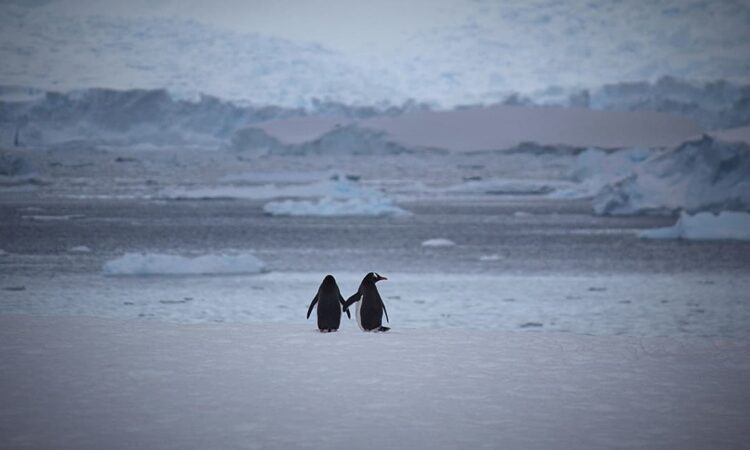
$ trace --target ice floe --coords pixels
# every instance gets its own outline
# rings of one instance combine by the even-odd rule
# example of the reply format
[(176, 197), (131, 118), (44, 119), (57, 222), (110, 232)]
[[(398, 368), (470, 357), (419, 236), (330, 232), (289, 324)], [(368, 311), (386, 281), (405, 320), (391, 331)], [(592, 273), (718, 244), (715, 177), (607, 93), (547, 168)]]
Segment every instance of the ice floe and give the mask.
[(127, 253), (122, 256), (105, 263), (102, 270), (106, 275), (180, 275), (241, 274), (260, 273), (265, 271), (265, 263), (250, 253), (236, 254), (208, 254), (194, 257), (155, 253)]
[(421, 245), (424, 247), (450, 247), (456, 245), (454, 241), (444, 238), (432, 238), (434, 239), (429, 239), (422, 242)]

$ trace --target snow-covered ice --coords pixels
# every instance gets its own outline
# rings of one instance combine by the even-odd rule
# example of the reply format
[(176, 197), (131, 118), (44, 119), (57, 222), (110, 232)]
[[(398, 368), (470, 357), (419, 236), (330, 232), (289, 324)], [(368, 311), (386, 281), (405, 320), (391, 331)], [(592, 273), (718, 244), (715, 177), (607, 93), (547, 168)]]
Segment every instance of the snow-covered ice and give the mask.
[(432, 238), (434, 239), (429, 239), (422, 242), (421, 245), (424, 247), (450, 247), (456, 245), (454, 241), (444, 238)]
[(386, 334), (361, 333), (354, 328), (322, 335), (312, 325), (234, 324), (181, 325), (151, 321), (127, 321), (74, 317), (37, 317), (4, 315), (0, 317), (0, 384), (11, 387), (1, 391), (0, 445), (11, 448), (197, 448), (435, 448), (573, 448), (580, 449), (625, 448), (738, 449), (747, 446), (746, 418), (750, 415), (748, 343), (744, 341), (483, 332), (394, 329)]
[(80, 246), (75, 246), (68, 249), (69, 252), (76, 253), (90, 253), (91, 249), (87, 246), (83, 245), (78, 245)]
[(264, 271), (265, 265), (260, 259), (251, 254), (214, 254), (195, 256), (187, 256), (153, 253), (127, 253), (122, 256), (105, 263), (102, 269), (103, 273), (110, 275), (189, 275), (212, 274), (238, 274), (259, 273)]
[(638, 236), (645, 239), (672, 239), (705, 240), (725, 239), (738, 240), (750, 240), (750, 213), (744, 212), (723, 211), (718, 214), (703, 212), (692, 215), (682, 212), (675, 225), (671, 227), (641, 231)]

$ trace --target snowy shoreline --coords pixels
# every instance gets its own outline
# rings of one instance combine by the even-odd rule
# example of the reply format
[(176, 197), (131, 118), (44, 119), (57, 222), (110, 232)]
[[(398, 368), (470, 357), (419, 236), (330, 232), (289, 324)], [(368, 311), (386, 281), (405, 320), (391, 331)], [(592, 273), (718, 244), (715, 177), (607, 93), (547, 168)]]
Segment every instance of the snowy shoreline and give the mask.
[(741, 448), (749, 436), (743, 422), (750, 412), (746, 380), (750, 375), (744, 356), (750, 351), (747, 341), (618, 337), (426, 330), (399, 330), (379, 335), (348, 331), (322, 336), (310, 325), (173, 324), (156, 322), (0, 315), (0, 357), (4, 362), (2, 385), (15, 387), (2, 393), (4, 419), (0, 427), (0, 442), (18, 448), (287, 448), (294, 447), (317, 448), (476, 448), (480, 447), (543, 448)]

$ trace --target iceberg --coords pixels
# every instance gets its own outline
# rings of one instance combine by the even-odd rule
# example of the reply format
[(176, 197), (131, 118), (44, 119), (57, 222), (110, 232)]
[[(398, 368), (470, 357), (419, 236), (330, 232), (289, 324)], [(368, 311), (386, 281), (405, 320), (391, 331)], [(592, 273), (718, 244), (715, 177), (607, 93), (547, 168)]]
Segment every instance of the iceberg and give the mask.
[(605, 185), (594, 197), (593, 208), (595, 213), (601, 215), (627, 215), (651, 213), (670, 214), (680, 210), (695, 212), (707, 210), (716, 212), (724, 210), (750, 211), (750, 146), (742, 142), (726, 142), (705, 136), (686, 142), (670, 150), (657, 153), (653, 156), (636, 164), (629, 174)]
[(750, 213), (743, 212), (723, 211), (716, 215), (708, 212), (703, 212), (693, 215), (682, 212), (676, 224), (670, 227), (646, 230), (638, 234), (641, 239), (676, 239), (699, 240), (750, 240)]
[(422, 242), (421, 245), (424, 247), (448, 247), (456, 245), (454, 241), (448, 239), (442, 238), (436, 238), (432, 239), (429, 239)]

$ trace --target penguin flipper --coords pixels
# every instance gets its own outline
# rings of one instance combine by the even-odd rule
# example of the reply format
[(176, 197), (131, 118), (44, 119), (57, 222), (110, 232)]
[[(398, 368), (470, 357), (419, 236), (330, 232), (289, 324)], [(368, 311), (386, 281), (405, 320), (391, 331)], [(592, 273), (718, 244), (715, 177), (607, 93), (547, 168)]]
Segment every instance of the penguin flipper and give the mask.
[(310, 316), (313, 309), (315, 305), (318, 301), (318, 295), (316, 294), (309, 307), (306, 318), (309, 319)]
[(360, 300), (362, 296), (362, 294), (358, 291), (350, 297), (346, 301), (344, 305), (344, 310), (347, 311), (349, 307), (350, 306), (354, 303)]
[[(384, 303), (383, 303), (381, 299), (381, 303), (383, 307), (383, 311), (384, 311), (387, 322), (389, 323), (389, 320), (387, 310)], [(382, 331), (387, 331), (385, 330), (384, 330)]]
[(350, 311), (346, 308), (346, 303), (342, 296), (339, 293), (339, 300), (341, 304), (344, 308), (343, 309), (349, 319), (351, 319), (351, 315)]

